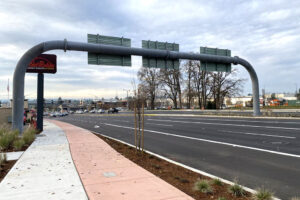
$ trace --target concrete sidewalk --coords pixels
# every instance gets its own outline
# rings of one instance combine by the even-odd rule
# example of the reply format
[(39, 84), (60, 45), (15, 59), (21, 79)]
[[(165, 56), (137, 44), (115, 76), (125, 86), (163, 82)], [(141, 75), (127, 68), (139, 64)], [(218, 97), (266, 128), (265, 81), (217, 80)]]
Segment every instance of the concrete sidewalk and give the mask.
[(41, 200), (46, 199), (59, 199), (74, 200), (97, 199), (112, 200), (141, 199), (145, 200), (149, 199), (154, 200), (188, 200), (192, 198), (124, 157), (99, 138), (87, 130), (66, 123), (50, 120), (45, 122), (44, 131), (37, 138), (34, 142), (23, 154), (5, 178), (0, 184), (0, 200), (37, 199)]
[(176, 200), (183, 199), (187, 200), (192, 198), (171, 185), (130, 161), (117, 152), (106, 143), (90, 132), (84, 129), (59, 121), (51, 121), (64, 130), (66, 134), (70, 144), (71, 153), (75, 164), (89, 199), (105, 199), (110, 200), (141, 199), (145, 200), (149, 199), (153, 200), (164, 199)]
[(25, 151), (17, 162), (0, 184), (0, 200), (21, 200), (28, 199), (32, 200), (34, 199), (38, 200), (49, 199), (66, 199), (70, 200), (79, 199), (81, 200), (88, 199), (75, 167), (72, 160), (67, 139), (64, 132), (60, 128), (53, 124), (45, 121), (45, 127), (43, 132), (39, 135), (31, 146)]

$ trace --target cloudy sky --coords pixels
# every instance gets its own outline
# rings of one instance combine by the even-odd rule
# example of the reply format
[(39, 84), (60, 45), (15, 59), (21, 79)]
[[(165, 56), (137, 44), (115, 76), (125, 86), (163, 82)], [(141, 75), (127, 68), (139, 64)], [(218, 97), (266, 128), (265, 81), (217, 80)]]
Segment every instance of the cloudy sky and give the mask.
[[(67, 39), (71, 41), (87, 42), (87, 33), (116, 36), (131, 38), (133, 47), (141, 47), (141, 39), (174, 42), (180, 43), (180, 51), (199, 52), (199, 46), (214, 47), (232, 49), (232, 54), (247, 59), (255, 68), (260, 81), (260, 87), (265, 88), (267, 92), (295, 92), (297, 84), (300, 88), (300, 1), (296, 0), (289, 1), (283, 0), (249, 1), (241, 0), (218, 0), (214, 1), (200, 0), (187, 0), (183, 1), (169, 0), (118, 0), (99, 0), (89, 1), (53, 0), (49, 1), (33, 0), (0, 0), (0, 99), (7, 98), (7, 83), (10, 78), (10, 91), (12, 91), (12, 78), (14, 69), (18, 60), (26, 50), (41, 42), (49, 40)], [(132, 80), (136, 78), (136, 73), (141, 66), (141, 57), (132, 57), (132, 68), (87, 65), (87, 53), (75, 52), (51, 51), (58, 55), (58, 71), (56, 75), (45, 74), (45, 98), (56, 98), (60, 96), (65, 98), (96, 97), (124, 97), (127, 93), (122, 89), (132, 89)], [(26, 74), (25, 98), (36, 98), (36, 74)], [(251, 84), (247, 71), (240, 66), (235, 66), (239, 71), (239, 76), (248, 79), (244, 88), (244, 94), (251, 93)]]

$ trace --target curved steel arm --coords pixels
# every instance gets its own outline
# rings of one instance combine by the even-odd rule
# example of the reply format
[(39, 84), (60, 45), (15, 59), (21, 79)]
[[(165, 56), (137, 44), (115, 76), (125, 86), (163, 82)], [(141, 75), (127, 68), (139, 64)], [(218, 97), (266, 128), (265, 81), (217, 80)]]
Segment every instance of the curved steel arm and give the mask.
[(49, 41), (41, 43), (33, 47), (26, 52), (21, 58), (17, 64), (14, 74), (13, 79), (13, 102), (12, 119), (13, 129), (18, 129), (22, 134), (23, 126), (24, 98), (24, 83), (25, 75), (27, 67), (31, 61), (33, 59), (42, 53), (47, 51), (54, 50), (65, 50), (81, 51), (95, 53), (99, 53), (115, 55), (133, 55), (150, 57), (154, 58), (173, 59), (186, 59), (213, 62), (227, 63), (240, 64), (246, 68), (250, 75), (252, 81), (253, 99), (253, 107), (254, 111), (253, 115), (256, 116), (260, 115), (259, 98), (259, 88), (258, 79), (256, 73), (254, 69), (246, 60), (236, 57), (230, 57), (213, 55), (179, 52), (164, 50), (147, 49), (126, 47), (107, 45), (76, 42), (69, 41), (65, 40)]

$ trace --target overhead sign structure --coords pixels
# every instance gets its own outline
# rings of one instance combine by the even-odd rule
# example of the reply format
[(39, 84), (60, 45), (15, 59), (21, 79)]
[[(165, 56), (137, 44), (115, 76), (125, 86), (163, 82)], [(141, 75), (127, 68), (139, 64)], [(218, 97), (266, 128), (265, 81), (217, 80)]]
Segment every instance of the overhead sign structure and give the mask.
[[(218, 63), (214, 62), (205, 62), (201, 61), (201, 68), (203, 71), (218, 72), (231, 72), (231, 64)], [(213, 55), (226, 56), (231, 57), (231, 51), (227, 49), (210, 48), (206, 47), (200, 47), (200, 54), (208, 54)]]
[(40, 54), (40, 55), (34, 58), (30, 63), (27, 68), (26, 72), (31, 73), (50, 73), (55, 74), (57, 71), (57, 56), (52, 54)]
[[(131, 66), (131, 56), (124, 56), (112, 55), (102, 54), (92, 53), (88, 52), (88, 64), (98, 65), (102, 65), (123, 66)], [(114, 45), (118, 46), (131, 47), (131, 40), (127, 38), (119, 37), (103, 36), (98, 34), (94, 35), (92, 34), (88, 34), (88, 43), (102, 44), (109, 45)]]
[[(150, 68), (154, 68), (173, 69), (179, 69), (179, 59), (174, 59), (176, 60), (170, 59), (160, 59), (143, 56), (142, 58), (143, 62), (143, 67)], [(179, 51), (179, 44), (174, 43), (160, 42), (147, 40), (143, 40), (142, 43), (142, 48), (147, 49), (170, 50), (168, 51)]]

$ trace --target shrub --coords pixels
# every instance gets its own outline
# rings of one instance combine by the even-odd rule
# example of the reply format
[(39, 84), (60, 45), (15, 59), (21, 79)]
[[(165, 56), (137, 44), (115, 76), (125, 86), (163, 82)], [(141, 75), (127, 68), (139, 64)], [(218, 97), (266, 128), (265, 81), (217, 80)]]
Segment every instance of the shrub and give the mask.
[(0, 135), (0, 148), (1, 150), (5, 150), (9, 149), (9, 148), (12, 144), (14, 140), (18, 137), (19, 133), (19, 131), (17, 130), (13, 130), (15, 131), (11, 131), (3, 132), (1, 137)]
[(224, 197), (220, 197), (216, 200), (226, 200), (226, 198)]
[(25, 144), (24, 140), (21, 138), (18, 139), (13, 142), (13, 146), (14, 150), (17, 150), (18, 151), (22, 149), (22, 148)]
[(254, 195), (253, 199), (256, 200), (272, 200), (273, 198), (273, 193), (268, 190), (264, 188), (259, 188), (258, 190), (257, 188), (257, 192)]
[(212, 189), (210, 182), (207, 180), (203, 179), (201, 180), (197, 180), (199, 181), (195, 182), (194, 189), (203, 193), (212, 193), (213, 190)]
[(32, 128), (33, 127), (28, 127), (23, 133), (22, 138), (25, 144), (28, 145), (33, 142), (36, 136), (36, 131), (37, 133), (36, 129)]
[(233, 185), (229, 186), (229, 192), (233, 194), (234, 196), (239, 197), (244, 196), (245, 194), (245, 192), (243, 188), (241, 187), (236, 181)]
[(5, 124), (2, 124), (0, 127), (0, 137), (6, 133), (10, 131), (9, 127)]
[(222, 186), (223, 185), (222, 181), (218, 178), (214, 178), (212, 181), (213, 184), (215, 185)]

